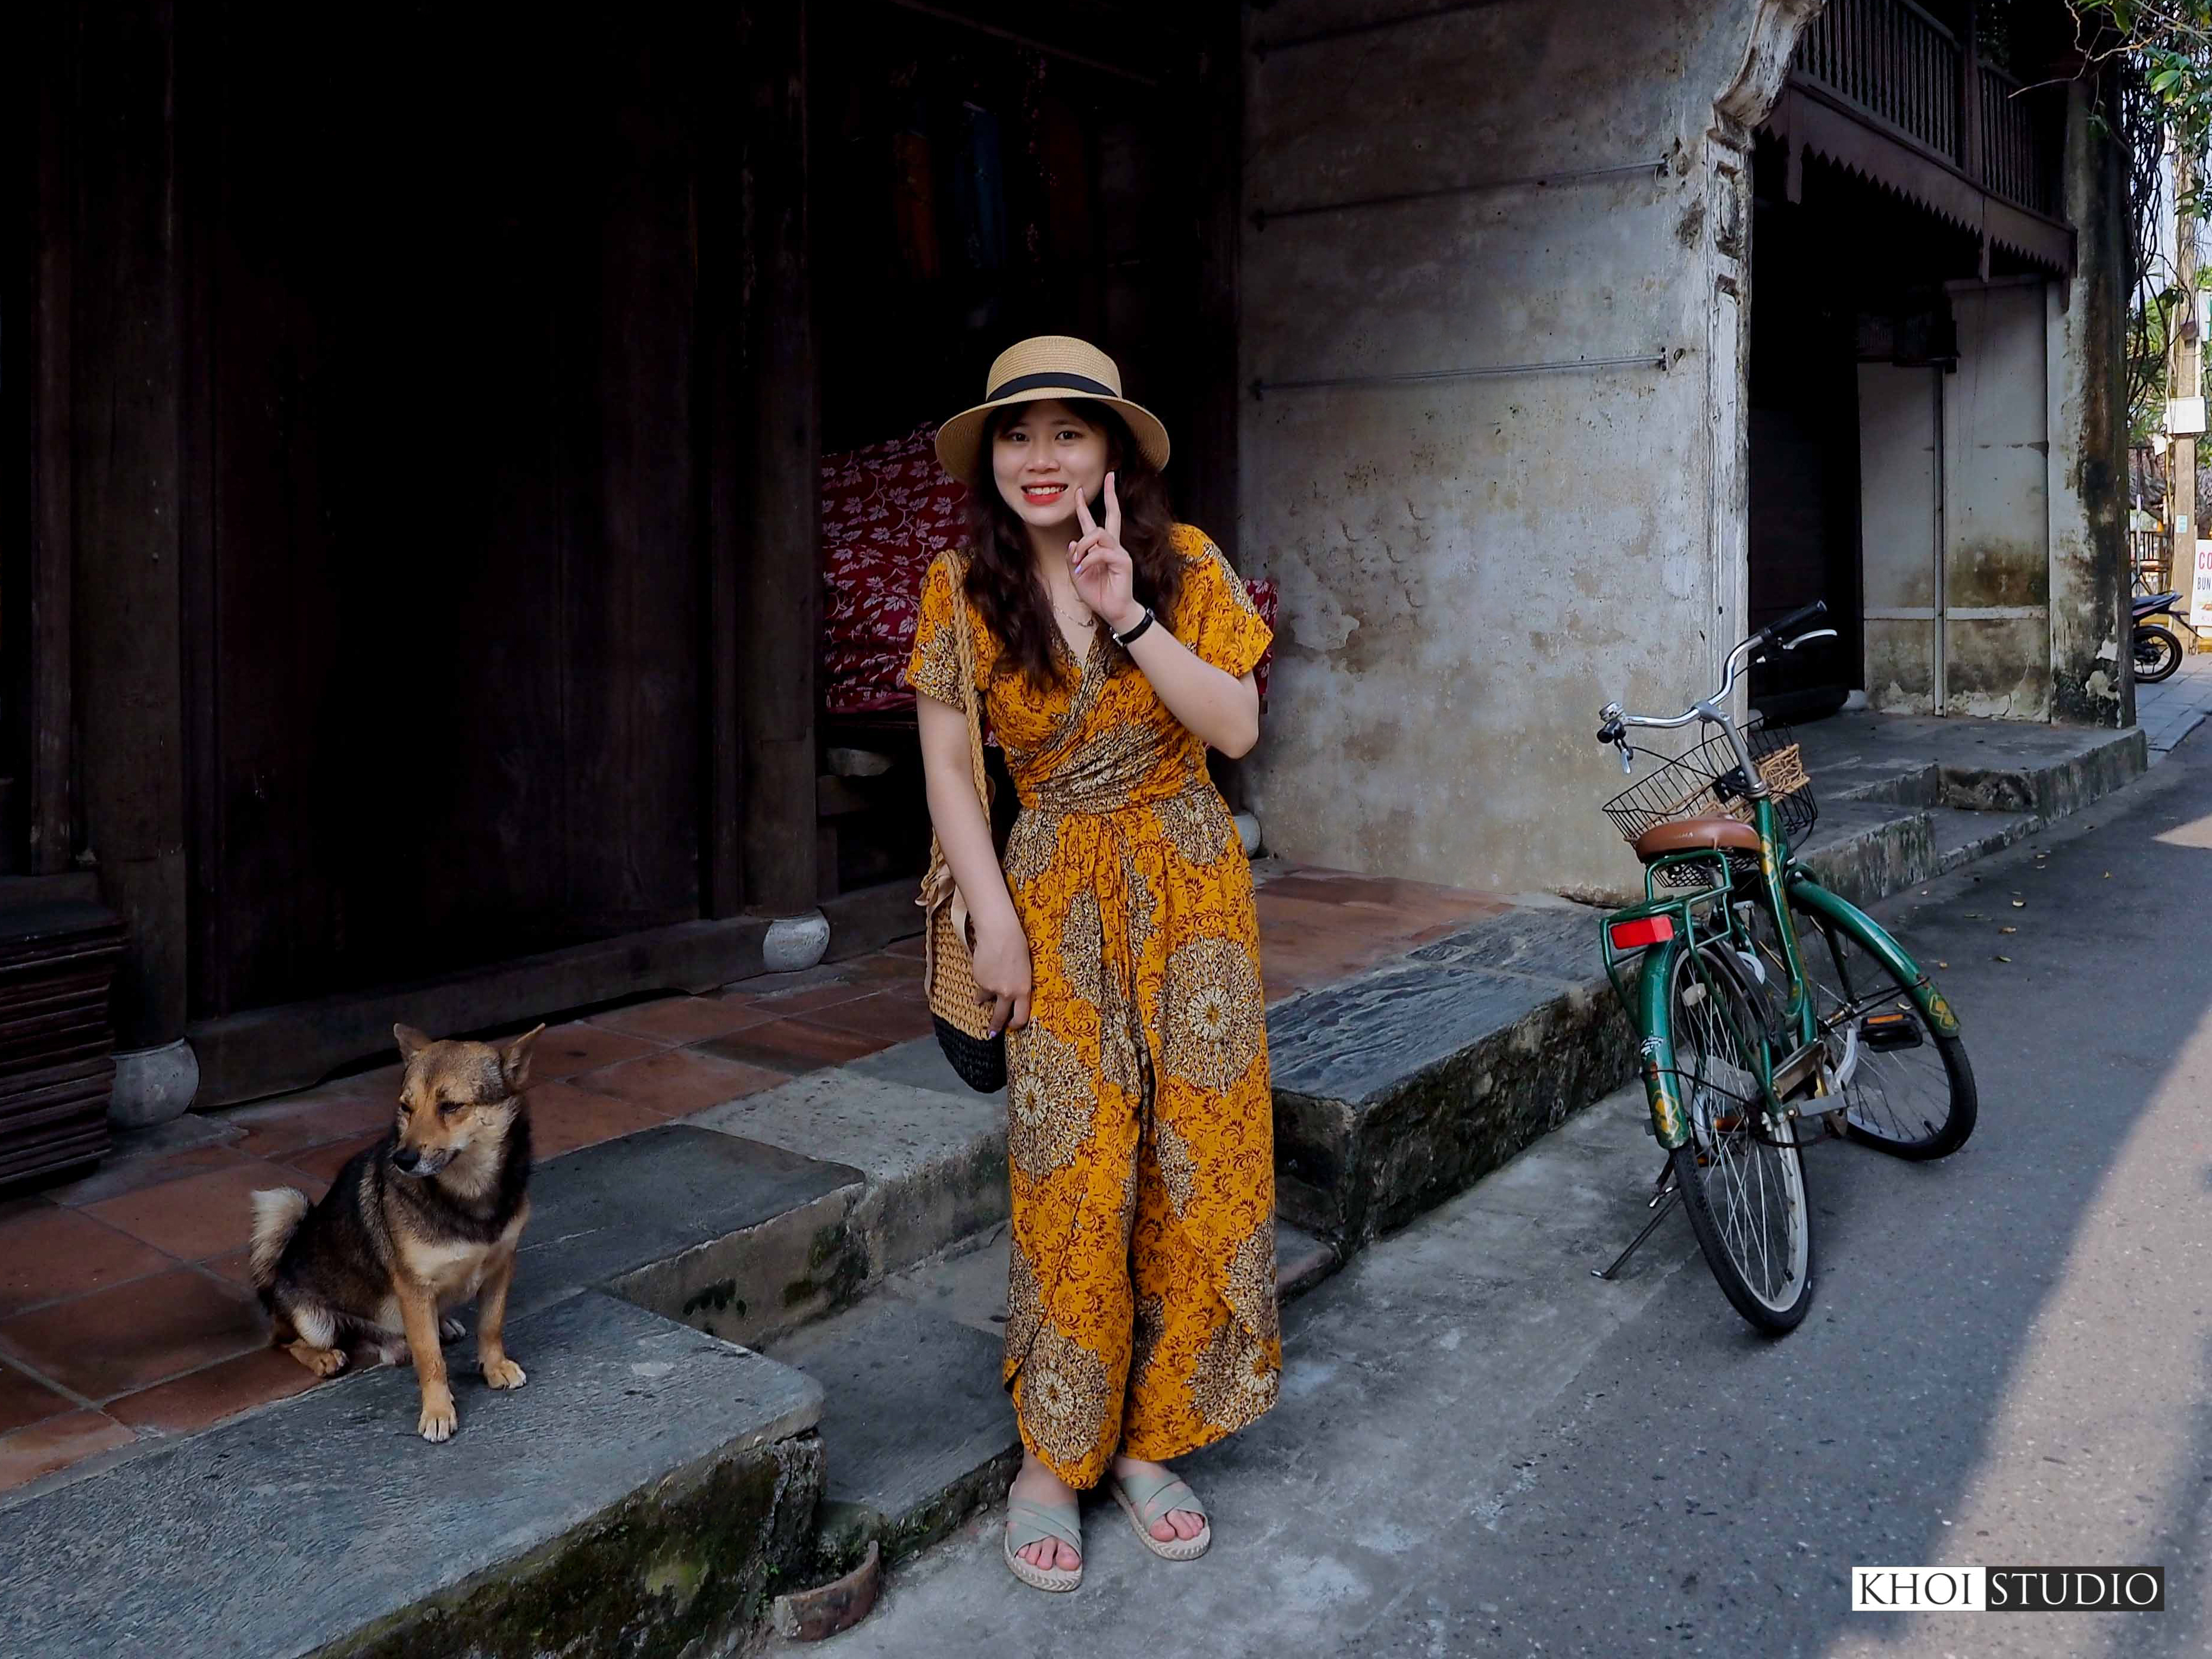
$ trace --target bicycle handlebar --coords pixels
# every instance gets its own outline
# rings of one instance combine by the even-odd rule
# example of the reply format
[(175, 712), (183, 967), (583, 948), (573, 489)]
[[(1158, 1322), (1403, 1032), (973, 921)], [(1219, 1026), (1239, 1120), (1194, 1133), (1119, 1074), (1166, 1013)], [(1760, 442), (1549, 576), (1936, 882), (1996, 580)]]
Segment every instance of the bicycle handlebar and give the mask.
[(1783, 637), (1806, 623), (1827, 616), (1826, 602), (1818, 599), (1747, 637), (1729, 651), (1720, 685), (1710, 696), (1675, 717), (1663, 718), (1625, 713), (1618, 703), (1609, 703), (1600, 712), (1602, 724), (1596, 736), (1598, 743), (1617, 744), (1624, 741), (1624, 727), (1634, 726), (1655, 729), (1676, 729), (1700, 719), (1719, 719), (1713, 708), (1729, 694), (1747, 661), (1761, 659), (1765, 650), (1778, 644), (1787, 652), (1814, 640), (1837, 636), (1834, 629), (1817, 629), (1784, 641)]
[[(1826, 617), (1828, 609), (1825, 600), (1815, 600), (1761, 629), (1753, 638), (1766, 644), (1774, 643), (1783, 636), (1795, 633), (1803, 624)], [(1802, 640), (1796, 640), (1785, 648), (1794, 648)]]

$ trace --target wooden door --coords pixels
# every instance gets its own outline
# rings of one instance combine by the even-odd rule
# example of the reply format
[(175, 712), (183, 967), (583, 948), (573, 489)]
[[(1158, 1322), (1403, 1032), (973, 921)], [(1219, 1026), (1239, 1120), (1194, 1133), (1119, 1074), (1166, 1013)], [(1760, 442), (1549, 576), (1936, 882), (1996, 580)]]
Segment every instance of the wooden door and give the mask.
[(409, 978), (699, 915), (702, 576), (694, 497), (692, 392), (696, 278), (690, 221), (701, 60), (679, 8), (611, 8), (546, 15), (519, 5), (332, 13), (261, 0), (228, 0), (192, 50), (187, 92), (198, 92), (195, 335), (205, 487), (195, 603), (194, 1012), (203, 1017)]

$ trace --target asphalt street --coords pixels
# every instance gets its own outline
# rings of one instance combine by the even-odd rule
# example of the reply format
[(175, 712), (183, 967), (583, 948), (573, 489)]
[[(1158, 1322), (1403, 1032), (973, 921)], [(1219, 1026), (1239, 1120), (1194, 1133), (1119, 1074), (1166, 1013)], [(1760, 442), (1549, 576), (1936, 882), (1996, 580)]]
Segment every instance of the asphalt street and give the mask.
[[(1615, 1285), (1589, 1276), (1636, 1230), (1658, 1160), (1632, 1094), (1617, 1095), (1413, 1228), (1380, 1243), (1290, 1312), (1285, 1400), (1262, 1425), (1186, 1465), (1216, 1510), (1217, 1547), (1188, 1566), (1144, 1555), (1111, 1503), (1086, 1509), (1087, 1583), (1073, 1595), (1050, 1598), (1016, 1584), (998, 1559), (999, 1518), (988, 1516), (899, 1574), (874, 1615), (821, 1652), (857, 1655), (1701, 1655), (1864, 1656), (2183, 1655), (2209, 1652), (2207, 1508), (2212, 1504), (2212, 957), (2194, 900), (2212, 887), (2212, 744), (2200, 732), (2148, 778), (2033, 842), (1877, 908), (1940, 979), (1961, 1016), (1981, 1091), (1978, 1133), (1950, 1160), (1916, 1167), (1840, 1142), (1808, 1154), (1818, 1291), (1807, 1323), (1778, 1342), (1754, 1337), (1722, 1300), (1678, 1215)], [(1852, 1613), (1847, 1588), (1854, 1565), (2163, 1565), (2168, 1611), (2130, 1615)]]

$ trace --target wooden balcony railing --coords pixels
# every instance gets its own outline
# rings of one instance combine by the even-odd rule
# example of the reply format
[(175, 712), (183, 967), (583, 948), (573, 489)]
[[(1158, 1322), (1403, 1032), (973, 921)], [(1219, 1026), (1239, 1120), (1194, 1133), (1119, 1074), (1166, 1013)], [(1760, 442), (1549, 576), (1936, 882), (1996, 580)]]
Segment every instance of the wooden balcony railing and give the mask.
[(2058, 217), (2056, 149), (2035, 102), (2010, 76), (1978, 61), (1970, 44), (1911, 0), (1830, 0), (1800, 37), (1791, 73), (1891, 134), (1959, 170), (1990, 194), (2045, 216)]
[(1991, 193), (2050, 216), (2059, 216), (2055, 156), (2049, 154), (2033, 105), (2019, 82), (1991, 66), (1980, 66), (1981, 181)]

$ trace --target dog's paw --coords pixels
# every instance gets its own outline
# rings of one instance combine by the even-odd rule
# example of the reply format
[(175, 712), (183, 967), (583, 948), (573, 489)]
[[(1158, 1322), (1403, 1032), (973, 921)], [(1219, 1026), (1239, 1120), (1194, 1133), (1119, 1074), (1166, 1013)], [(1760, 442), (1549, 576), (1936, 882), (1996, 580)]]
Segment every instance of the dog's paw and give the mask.
[(287, 1346), (285, 1351), (318, 1378), (328, 1378), (344, 1370), (349, 1363), (346, 1351), (334, 1347), (319, 1348), (304, 1342), (296, 1342)]
[(434, 1443), (446, 1442), (455, 1432), (458, 1424), (457, 1411), (449, 1397), (441, 1401), (426, 1401), (422, 1407), (417, 1426), (422, 1437)]
[(502, 1358), (495, 1361), (486, 1364), (483, 1368), (484, 1379), (489, 1387), (497, 1389), (519, 1389), (526, 1384), (526, 1375), (523, 1369), (510, 1358)]
[(442, 1341), (449, 1343), (459, 1340), (465, 1334), (466, 1327), (458, 1317), (444, 1316), (440, 1321), (440, 1334)]

